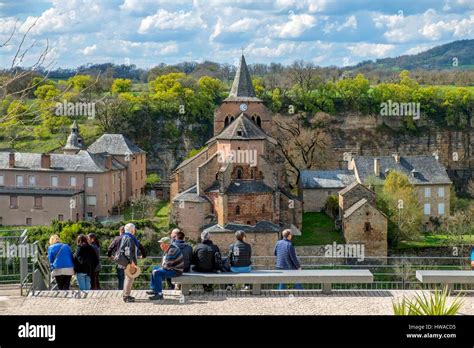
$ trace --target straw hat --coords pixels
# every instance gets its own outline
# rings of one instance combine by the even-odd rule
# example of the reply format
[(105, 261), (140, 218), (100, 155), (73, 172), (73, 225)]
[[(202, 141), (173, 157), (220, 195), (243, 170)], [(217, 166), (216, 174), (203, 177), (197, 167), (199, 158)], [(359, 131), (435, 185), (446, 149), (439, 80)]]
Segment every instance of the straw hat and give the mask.
[(141, 271), (140, 267), (136, 266), (134, 273), (132, 270), (131, 264), (128, 264), (125, 270), (125, 273), (127, 277), (134, 279), (138, 277), (141, 273)]

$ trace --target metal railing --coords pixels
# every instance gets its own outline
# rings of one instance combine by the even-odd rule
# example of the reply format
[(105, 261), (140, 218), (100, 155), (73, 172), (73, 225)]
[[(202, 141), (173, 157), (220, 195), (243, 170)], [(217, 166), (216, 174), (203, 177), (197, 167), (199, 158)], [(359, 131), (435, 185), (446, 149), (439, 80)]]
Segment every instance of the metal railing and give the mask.
[[(432, 289), (440, 284), (423, 284), (417, 280), (415, 274), (417, 270), (470, 270), (469, 258), (465, 257), (400, 257), (366, 258), (360, 262), (352, 258), (332, 258), (321, 256), (301, 256), (299, 258), (303, 269), (367, 269), (374, 274), (374, 283), (350, 284), (333, 284), (334, 289), (394, 290)], [(142, 275), (134, 281), (134, 289), (148, 289), (152, 267), (161, 264), (161, 256), (153, 256), (139, 261), (139, 265), (142, 269)], [(100, 281), (102, 289), (116, 289), (118, 284), (116, 276), (115, 265), (105, 257), (101, 257), (102, 269), (100, 275)], [(253, 269), (274, 269), (275, 261), (274, 256), (258, 256), (253, 258)], [(474, 284), (456, 284), (455, 289), (474, 290)], [(302, 288), (310, 290), (322, 289), (320, 284), (304, 284)], [(269, 284), (261, 289), (275, 289), (277, 284)]]

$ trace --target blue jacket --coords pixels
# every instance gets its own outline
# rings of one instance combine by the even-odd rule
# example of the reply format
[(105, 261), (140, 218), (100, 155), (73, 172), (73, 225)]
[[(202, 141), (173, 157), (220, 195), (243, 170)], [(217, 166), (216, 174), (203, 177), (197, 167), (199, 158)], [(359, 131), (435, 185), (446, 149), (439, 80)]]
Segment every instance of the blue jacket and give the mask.
[(73, 254), (69, 245), (61, 243), (57, 243), (48, 247), (48, 259), (50, 264), (51, 270), (65, 268), (73, 268), (74, 266), (73, 258)]
[(282, 269), (291, 270), (295, 270), (300, 268), (300, 264), (298, 258), (297, 258), (295, 249), (293, 245), (290, 241), (286, 239), (282, 239), (277, 242), (275, 246), (274, 253), (276, 257), (276, 267)]

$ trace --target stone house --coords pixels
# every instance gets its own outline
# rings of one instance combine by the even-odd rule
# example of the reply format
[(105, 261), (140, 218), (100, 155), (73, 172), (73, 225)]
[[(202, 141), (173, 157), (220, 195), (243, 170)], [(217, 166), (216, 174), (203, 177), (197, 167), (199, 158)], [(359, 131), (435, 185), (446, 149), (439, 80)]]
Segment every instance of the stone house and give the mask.
[(388, 247), (387, 238), (387, 234), (388, 220), (387, 216), (378, 209), (365, 198), (362, 198), (343, 212), (342, 222), (344, 237), (347, 244), (364, 244), (365, 257), (380, 257), (387, 256)]
[(300, 179), (298, 185), (298, 194), (304, 203), (303, 207), (305, 212), (320, 212), (324, 210), (327, 198), (332, 195), (337, 195), (339, 191), (355, 181), (355, 177), (352, 171), (346, 170), (305, 170), (300, 172)]
[(272, 115), (260, 99), (256, 98), (244, 56), (242, 55), (229, 96), (216, 110), (214, 116), (214, 135), (199, 153), (178, 165), (170, 177), (171, 221), (178, 225), (191, 239), (197, 240), (203, 230), (212, 232), (214, 241), (224, 250), (234, 239), (234, 234), (237, 229), (246, 230), (256, 255), (271, 255), (275, 243), (282, 228), (289, 227), (298, 233), (302, 222), (302, 204), (300, 200), (289, 193), (284, 160), (277, 152), (277, 142), (269, 134), (272, 127)]
[[(0, 225), (49, 225), (53, 219), (75, 221), (99, 218), (111, 215), (116, 207), (122, 205), (133, 197), (138, 197), (143, 193), (146, 171), (146, 156), (144, 151), (119, 134), (105, 134), (86, 150), (75, 121), (62, 153), (36, 153), (0, 152)], [(109, 139), (107, 147), (104, 143), (104, 139)]]
[(420, 204), (423, 210), (424, 219), (426, 223), (432, 218), (438, 218), (450, 215), (450, 190), (452, 182), (449, 177), (444, 166), (433, 156), (402, 156), (395, 154), (391, 156), (353, 156), (349, 162), (348, 168), (354, 172), (357, 182), (365, 184), (370, 183), (377, 185), (382, 185), (385, 179), (391, 171), (398, 171), (404, 173), (416, 190)]

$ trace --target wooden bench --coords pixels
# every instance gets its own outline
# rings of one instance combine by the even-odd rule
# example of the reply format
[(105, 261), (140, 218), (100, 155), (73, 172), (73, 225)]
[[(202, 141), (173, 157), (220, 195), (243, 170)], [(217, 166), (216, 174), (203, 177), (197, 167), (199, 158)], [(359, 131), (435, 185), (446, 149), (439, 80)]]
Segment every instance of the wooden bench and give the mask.
[(463, 271), (453, 270), (417, 270), (416, 273), (416, 277), (419, 281), (423, 283), (434, 284), (441, 284), (448, 287), (448, 292), (452, 293), (454, 288), (454, 284), (470, 284), (474, 283), (474, 271), (467, 270)]
[(373, 283), (373, 274), (368, 270), (257, 270), (249, 273), (198, 273), (194, 272), (186, 273), (179, 277), (173, 278), (173, 283), (181, 284), (181, 290), (183, 295), (189, 295), (191, 286), (198, 284), (252, 284), (252, 294), (257, 295), (261, 293), (261, 284), (277, 284), (281, 283), (292, 284), (300, 283), (301, 284), (322, 284), (322, 292), (326, 294), (331, 293), (333, 283)]

